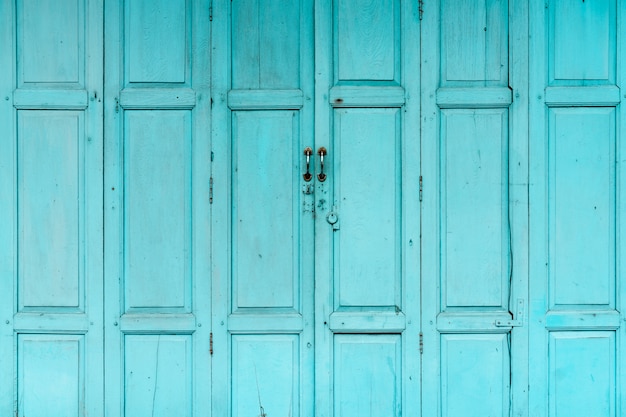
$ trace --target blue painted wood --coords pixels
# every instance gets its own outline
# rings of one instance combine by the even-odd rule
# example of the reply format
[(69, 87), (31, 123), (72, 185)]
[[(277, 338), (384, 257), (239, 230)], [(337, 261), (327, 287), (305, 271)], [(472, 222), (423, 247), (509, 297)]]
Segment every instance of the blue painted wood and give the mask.
[[(625, 151), (620, 128), (626, 124), (618, 87), (625, 74), (618, 60), (626, 53), (622, 21), (625, 4), (614, 0), (534, 2), (494, 0), (424, 2), (421, 24), (419, 1), (232, 0), (131, 1), (66, 0), (50, 1), (0, 0), (0, 49), (0, 96), (0, 196), (0, 317), (0, 415), (259, 415), (328, 416), (377, 415), (612, 416), (626, 414), (624, 345), (622, 265), (626, 259), (624, 205), (626, 185), (620, 165)], [(326, 181), (303, 182), (304, 146), (326, 147)], [(312, 171), (321, 171), (318, 156)]]
[[(419, 224), (413, 214), (419, 212), (419, 128), (414, 124), (419, 118), (418, 90), (419, 86), (417, 45), (409, 40), (419, 37), (419, 16), (415, 3), (392, 1), (316, 2), (316, 148), (323, 145), (328, 151), (325, 167), (328, 174), (328, 180), (316, 184), (316, 217), (315, 250), (316, 272), (316, 410), (319, 416), (386, 415), (419, 415), (419, 313)], [(333, 226), (327, 220), (327, 215), (336, 215), (338, 220)]]
[(424, 179), (422, 222), (422, 330), (424, 335), (422, 415), (445, 416), (526, 415), (527, 335), (522, 307), (527, 297), (527, 214), (523, 203), (527, 181), (526, 126), (525, 92), (528, 75), (520, 64), (527, 55), (524, 39), (526, 7), (518, 1), (457, 1), (441, 0), (426, 9), (422, 23), (423, 34), (433, 34), (431, 41), (422, 43), (422, 174)]
[[(530, 57), (530, 117), (532, 121), (530, 133), (530, 290), (532, 303), (529, 310), (530, 346), (537, 358), (529, 363), (529, 383), (538, 390), (530, 390), (529, 406), (531, 415), (542, 416), (565, 414), (576, 416), (592, 414), (605, 416), (622, 415), (625, 410), (623, 402), (624, 386), (619, 377), (625, 369), (619, 363), (624, 354), (623, 338), (626, 334), (622, 321), (615, 320), (623, 309), (623, 274), (620, 269), (626, 252), (619, 238), (624, 229), (623, 172), (619, 167), (624, 151), (622, 128), (625, 115), (619, 97), (598, 93), (611, 91), (624, 76), (623, 68), (615, 65), (625, 48), (619, 44), (624, 35), (622, 16), (626, 5), (622, 2), (606, 1), (602, 2), (557, 2), (546, 7), (538, 2), (531, 7), (531, 50), (537, 52)], [(570, 33), (571, 24), (577, 24), (577, 33)]]
[(214, 202), (212, 208), (212, 257), (214, 356), (212, 382), (212, 415), (248, 416), (253, 415), (277, 415), (308, 416), (314, 414), (313, 353), (313, 294), (314, 252), (313, 220), (314, 210), (312, 188), (304, 180), (305, 164), (304, 147), (314, 147), (313, 126), (313, 41), (312, 2), (308, 0), (283, 1), (213, 1), (212, 94), (216, 101), (211, 112), (213, 127), (212, 133)]
[(210, 414), (210, 331), (210, 231), (208, 215), (210, 211), (210, 165), (209, 120), (203, 116), (210, 112), (208, 1), (139, 1), (106, 3), (106, 73), (105, 122), (107, 130), (105, 153), (105, 301), (105, 412), (106, 416), (155, 415), (201, 416)]
[(0, 122), (5, 130), (0, 141), (3, 226), (0, 235), (3, 328), (0, 340), (1, 370), (0, 413), (17, 416), (54, 414), (71, 416), (102, 415), (103, 370), (102, 295), (101, 289), (103, 276), (102, 241), (103, 110), (102, 1), (68, 1), (54, 2), (2, 2), (0, 10), (7, 32), (0, 33), (2, 45), (2, 104)]

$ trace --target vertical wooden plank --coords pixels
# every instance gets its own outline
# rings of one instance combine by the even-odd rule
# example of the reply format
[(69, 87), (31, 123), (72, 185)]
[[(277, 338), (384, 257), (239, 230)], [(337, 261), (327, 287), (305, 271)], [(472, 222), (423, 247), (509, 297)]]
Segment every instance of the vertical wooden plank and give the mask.
[(13, 0), (0, 0), (0, 48), (3, 52), (0, 56), (0, 173), (0, 193), (2, 200), (0, 207), (0, 217), (5, 220), (0, 223), (0, 276), (4, 277), (0, 281), (0, 358), (0, 387), (0, 415), (14, 415), (16, 411), (15, 363), (14, 356), (14, 343), (13, 318), (16, 307), (15, 283), (16, 275), (16, 230), (15, 217), (17, 197), (15, 191), (16, 154), (14, 133), (16, 117), (12, 101), (12, 93), (16, 86), (14, 25), (15, 13)]
[[(528, 199), (529, 177), (529, 118), (528, 114), (529, 92), (529, 68), (528, 64), (529, 50), (529, 6), (528, 2), (515, 0), (509, 4), (509, 15), (514, 17), (509, 21), (509, 80), (514, 102), (509, 106), (509, 185), (508, 189), (509, 207), (509, 233), (513, 238), (510, 243), (510, 260), (515, 268), (510, 279), (510, 292), (512, 300), (529, 300), (529, 214)], [(527, 315), (528, 302), (525, 302), (526, 309), (521, 317), (514, 317), (521, 321), (522, 325), (511, 329), (510, 363), (512, 380), (511, 391), (511, 410), (513, 415), (529, 416), (528, 405), (529, 372), (528, 367), (530, 355), (528, 344), (529, 331)]]
[[(626, 234), (626, 185), (626, 168), (623, 164), (626, 160), (626, 136), (624, 132), (624, 126), (626, 126), (626, 110), (622, 104), (616, 110), (616, 171), (616, 198), (615, 202), (616, 218), (615, 237), (618, 244), (616, 248), (616, 310), (622, 312), (623, 320), (626, 307), (626, 249), (626, 245), (624, 241)], [(620, 328), (616, 332), (616, 345), (615, 366), (617, 374), (615, 394), (617, 399), (616, 406), (616, 415), (626, 415), (626, 401), (622, 400), (626, 397), (626, 382), (622, 376), (626, 374), (626, 326), (622, 319)], [(616, 85), (622, 85), (626, 80), (626, 68), (624, 64), (626, 55), (626, 25), (623, 20), (626, 15), (626, 2), (618, 2), (616, 9), (616, 52), (618, 65), (616, 69)], [(623, 91), (621, 99), (626, 98)]]
[[(315, 133), (315, 147), (325, 146), (328, 150), (330, 143), (331, 113), (328, 103), (328, 94), (332, 84), (332, 71), (334, 63), (332, 58), (333, 44), (333, 18), (334, 6), (332, 0), (314, 0), (315, 13), (314, 17), (315, 37), (314, 41), (315, 59), (315, 91), (314, 95)], [(329, 371), (333, 366), (332, 350), (333, 336), (328, 327), (328, 316), (331, 312), (333, 303), (332, 284), (329, 279), (321, 279), (317, 273), (315, 279), (315, 386), (316, 391), (315, 404), (315, 412), (321, 417), (333, 417), (332, 381)], [(332, 256), (330, 251), (332, 235), (329, 231), (329, 225), (323, 221), (315, 221), (315, 269), (330, 269), (332, 265)], [(328, 201), (333, 196), (329, 192), (329, 182), (319, 182), (315, 183), (315, 198), (316, 212), (323, 213), (329, 209), (328, 204), (324, 204), (322, 200)], [(316, 164), (316, 170), (320, 166)]]
[(104, 403), (105, 417), (123, 416), (122, 396), (124, 381), (118, 368), (122, 355), (122, 336), (119, 331), (120, 299), (122, 292), (119, 287), (121, 280), (121, 269), (123, 260), (121, 256), (123, 229), (121, 224), (122, 208), (120, 203), (122, 161), (120, 157), (123, 151), (119, 139), (122, 133), (122, 128), (119, 101), (120, 93), (120, 84), (123, 80), (120, 64), (120, 55), (123, 40), (121, 36), (123, 19), (122, 2), (113, 0), (106, 0), (105, 5), (105, 33), (104, 46), (106, 51), (105, 72), (108, 78), (105, 87), (104, 104), (106, 136), (104, 138), (104, 221), (105, 227), (104, 239), (105, 243), (104, 252), (105, 281), (104, 286), (104, 348), (107, 371), (104, 375), (105, 394)]
[[(242, 19), (251, 23), (252, 10), (248, 9), (245, 18), (236, 14), (242, 11), (234, 1), (231, 17), (230, 0), (213, 0), (212, 5), (213, 21), (211, 25), (211, 74), (212, 100), (215, 104), (211, 106), (211, 152), (213, 156), (211, 166), (211, 177), (213, 181), (213, 203), (211, 211), (211, 246), (213, 251), (211, 263), (211, 288), (213, 343), (214, 349), (212, 357), (211, 394), (214, 399), (211, 404), (211, 415), (231, 416), (230, 401), (230, 387), (228, 383), (230, 349), (229, 345), (230, 339), (226, 326), (229, 312), (228, 277), (231, 272), (229, 258), (230, 217), (229, 181), (225, 180), (230, 176), (229, 145), (231, 138), (228, 128), (231, 122), (227, 101), (228, 90), (231, 85), (229, 35), (233, 34), (232, 57), (242, 57), (236, 54), (242, 53), (241, 47), (237, 47), (238, 38), (247, 36), (238, 32), (250, 27), (250, 34), (254, 33), (252, 25), (236, 25), (230, 33), (229, 18), (234, 24)], [(243, 85), (253, 86), (253, 82), (258, 82), (258, 75), (254, 76), (254, 71), (245, 71)], [(246, 55), (251, 68), (257, 65), (253, 55)], [(252, 8), (258, 2), (244, 2), (248, 7)], [(232, 73), (232, 83), (237, 79), (236, 73)]]

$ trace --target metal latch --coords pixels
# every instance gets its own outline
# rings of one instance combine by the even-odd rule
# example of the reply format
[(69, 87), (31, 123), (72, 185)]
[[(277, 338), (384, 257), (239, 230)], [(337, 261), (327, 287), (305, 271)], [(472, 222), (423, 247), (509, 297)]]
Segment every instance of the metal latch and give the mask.
[(523, 326), (524, 318), (524, 299), (517, 299), (517, 310), (515, 314), (515, 319), (511, 320), (495, 320), (495, 327), (519, 327)]

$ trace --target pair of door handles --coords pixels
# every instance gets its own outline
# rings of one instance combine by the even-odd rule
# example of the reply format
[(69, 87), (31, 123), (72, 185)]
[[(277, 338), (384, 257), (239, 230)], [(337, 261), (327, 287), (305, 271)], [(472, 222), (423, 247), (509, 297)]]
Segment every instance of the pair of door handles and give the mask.
[[(320, 182), (324, 182), (328, 176), (324, 172), (324, 158), (326, 154), (327, 156), (327, 151), (325, 147), (320, 147), (317, 152), (320, 158), (320, 173), (317, 174), (317, 177)], [(304, 154), (306, 157), (306, 171), (303, 175), (304, 180), (307, 182), (311, 181), (313, 176), (310, 172), (310, 161), (313, 151), (309, 146), (304, 149)]]

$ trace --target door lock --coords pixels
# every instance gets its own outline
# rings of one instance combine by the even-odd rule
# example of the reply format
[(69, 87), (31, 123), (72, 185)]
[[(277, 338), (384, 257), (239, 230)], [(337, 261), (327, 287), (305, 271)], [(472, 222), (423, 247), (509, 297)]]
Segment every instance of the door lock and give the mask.
[(327, 222), (333, 227), (333, 230), (339, 230), (338, 216), (335, 211), (331, 211), (327, 214), (326, 218)]

